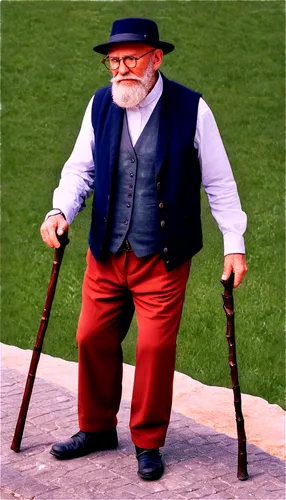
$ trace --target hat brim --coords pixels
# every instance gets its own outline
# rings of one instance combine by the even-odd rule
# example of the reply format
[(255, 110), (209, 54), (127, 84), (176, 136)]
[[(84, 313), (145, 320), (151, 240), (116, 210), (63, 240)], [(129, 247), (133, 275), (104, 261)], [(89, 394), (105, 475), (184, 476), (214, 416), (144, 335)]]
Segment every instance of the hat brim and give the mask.
[(173, 44), (167, 42), (159, 41), (153, 42), (155, 41), (148, 40), (144, 38), (143, 40), (130, 40), (132, 39), (126, 37), (124, 40), (124, 38), (118, 41), (114, 41), (103, 44), (98, 45), (94, 47), (93, 48), (94, 51), (101, 54), (106, 55), (107, 55), (109, 50), (115, 46), (126, 42), (133, 43), (141, 43), (152, 46), (153, 47), (162, 50), (164, 55), (165, 55), (171, 52), (176, 48)]

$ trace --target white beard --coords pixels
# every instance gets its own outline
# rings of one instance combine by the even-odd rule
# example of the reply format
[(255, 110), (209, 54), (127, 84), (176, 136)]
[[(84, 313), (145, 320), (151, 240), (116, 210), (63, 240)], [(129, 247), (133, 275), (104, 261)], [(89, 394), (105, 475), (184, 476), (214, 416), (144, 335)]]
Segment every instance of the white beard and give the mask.
[[(132, 108), (136, 106), (148, 95), (154, 76), (153, 61), (151, 59), (144, 74), (141, 78), (131, 73), (126, 76), (118, 75), (111, 79), (112, 87), (112, 96), (114, 103), (123, 108)], [(132, 86), (125, 86), (120, 84), (120, 80), (129, 79), (135, 80)]]

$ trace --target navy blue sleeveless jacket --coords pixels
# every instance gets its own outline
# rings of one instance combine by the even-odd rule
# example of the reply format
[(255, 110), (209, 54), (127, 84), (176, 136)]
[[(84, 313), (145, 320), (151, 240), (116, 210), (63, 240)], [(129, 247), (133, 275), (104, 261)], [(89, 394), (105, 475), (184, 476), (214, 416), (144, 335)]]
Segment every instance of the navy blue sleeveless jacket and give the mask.
[(160, 98), (157, 104), (136, 143), (133, 147), (129, 131), (126, 113), (124, 117), (119, 152), (118, 165), (115, 180), (114, 194), (112, 200), (110, 219), (110, 238), (107, 244), (112, 253), (117, 253), (123, 242), (127, 238), (136, 256), (143, 257), (160, 252), (160, 244), (158, 232), (157, 199), (154, 178), (156, 151), (161, 104)]
[[(200, 196), (201, 174), (197, 151), (194, 147), (194, 140), (196, 129), (198, 105), (201, 95), (179, 84), (169, 80), (163, 76), (163, 88), (155, 164), (154, 183), (157, 197), (158, 223), (157, 229), (161, 256), (164, 260), (166, 270), (170, 271), (197, 253), (202, 247), (202, 235), (200, 211)], [(103, 260), (108, 251), (107, 243), (110, 227), (112, 201), (115, 191), (115, 183), (124, 111), (112, 101), (111, 86), (98, 90), (94, 97), (92, 108), (92, 122), (95, 138), (95, 147), (93, 153), (95, 169), (94, 194), (89, 242), (90, 248), (96, 260)]]

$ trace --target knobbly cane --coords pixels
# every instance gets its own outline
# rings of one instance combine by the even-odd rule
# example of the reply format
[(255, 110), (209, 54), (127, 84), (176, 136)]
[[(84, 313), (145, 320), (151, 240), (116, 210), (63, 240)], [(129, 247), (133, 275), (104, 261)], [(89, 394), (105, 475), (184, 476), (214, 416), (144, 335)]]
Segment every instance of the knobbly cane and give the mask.
[(28, 409), (34, 383), (36, 372), (42, 349), (45, 334), (48, 324), (49, 318), (57, 283), (60, 268), (65, 248), (69, 242), (67, 233), (64, 233), (62, 236), (58, 237), (60, 243), (60, 247), (55, 250), (53, 264), (47, 294), (36, 340), (31, 360), (23, 397), (11, 447), (12, 451), (19, 452), (21, 444)]
[(235, 411), (237, 427), (238, 443), (238, 463), (237, 476), (239, 480), (243, 481), (248, 479), (247, 464), (246, 439), (244, 424), (244, 420), (241, 405), (241, 395), (238, 377), (238, 370), (236, 358), (235, 333), (234, 320), (234, 305), (233, 294), (234, 274), (232, 273), (228, 280), (221, 280), (221, 282), (224, 287), (224, 294), (222, 295), (223, 301), (223, 306), (227, 319), (226, 336), (229, 348), (229, 354), (228, 363), (230, 367), (233, 390)]

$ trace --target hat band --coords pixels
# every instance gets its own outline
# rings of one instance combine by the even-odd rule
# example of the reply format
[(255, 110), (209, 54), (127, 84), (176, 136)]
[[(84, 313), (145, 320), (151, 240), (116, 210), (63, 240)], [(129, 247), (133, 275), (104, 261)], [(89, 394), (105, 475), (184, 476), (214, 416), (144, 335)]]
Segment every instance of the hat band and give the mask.
[[(109, 43), (111, 43), (123, 41), (143, 41), (147, 40), (147, 35), (145, 34), (124, 33), (123, 33), (119, 34), (118, 34), (111, 36), (110, 35)], [(158, 40), (156, 41), (155, 41), (154, 39), (155, 44)]]

